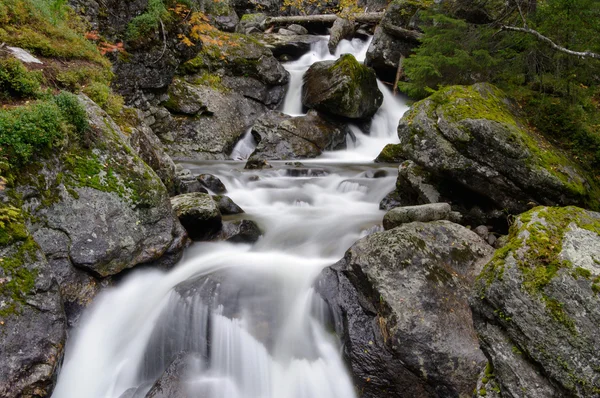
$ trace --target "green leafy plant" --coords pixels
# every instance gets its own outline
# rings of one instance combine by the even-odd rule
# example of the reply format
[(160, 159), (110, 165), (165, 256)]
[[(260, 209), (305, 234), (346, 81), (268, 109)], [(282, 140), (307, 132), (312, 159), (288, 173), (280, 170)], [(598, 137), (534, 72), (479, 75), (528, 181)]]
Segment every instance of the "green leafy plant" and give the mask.
[(24, 98), (29, 98), (37, 96), (40, 91), (40, 83), (42, 80), (42, 74), (38, 71), (34, 71), (30, 72), (18, 59), (11, 58), (0, 59), (0, 96), (6, 99), (11, 97)]

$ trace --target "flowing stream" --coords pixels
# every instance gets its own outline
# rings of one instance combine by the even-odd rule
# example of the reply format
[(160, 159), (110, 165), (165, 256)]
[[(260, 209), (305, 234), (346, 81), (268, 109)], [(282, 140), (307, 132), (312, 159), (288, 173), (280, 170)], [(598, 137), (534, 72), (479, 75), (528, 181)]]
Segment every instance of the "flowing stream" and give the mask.
[[(355, 139), (349, 139), (347, 150), (327, 153), (317, 159), (302, 161), (303, 167), (272, 161), (274, 168), (261, 171), (243, 170), (244, 162), (238, 161), (188, 163), (183, 165), (196, 173), (209, 173), (218, 176), (228, 188), (228, 195), (246, 211), (243, 216), (257, 222), (265, 234), (253, 245), (220, 243), (196, 243), (186, 250), (184, 257), (172, 271), (140, 270), (132, 273), (116, 287), (102, 293), (87, 311), (67, 346), (65, 359), (53, 398), (142, 398), (178, 354), (185, 364), (179, 371), (188, 396), (201, 398), (352, 398), (356, 393), (341, 357), (339, 341), (324, 327), (327, 309), (310, 286), (323, 268), (336, 262), (356, 240), (378, 229), (384, 213), (378, 209), (379, 201), (395, 186), (395, 168), (376, 165), (372, 162), (386, 143), (397, 142), (396, 127), (407, 106), (379, 82), (385, 101), (372, 121), (370, 134), (366, 135), (354, 127)], [(313, 45), (312, 51), (298, 60), (285, 65), (292, 77), (283, 110), (290, 115), (302, 115), (300, 96), (303, 75), (312, 62), (336, 58), (342, 53), (351, 53), (363, 61), (369, 43), (358, 40), (342, 41), (335, 57), (328, 54), (325, 37)], [(232, 159), (245, 159), (255, 146), (248, 133), (232, 153)]]

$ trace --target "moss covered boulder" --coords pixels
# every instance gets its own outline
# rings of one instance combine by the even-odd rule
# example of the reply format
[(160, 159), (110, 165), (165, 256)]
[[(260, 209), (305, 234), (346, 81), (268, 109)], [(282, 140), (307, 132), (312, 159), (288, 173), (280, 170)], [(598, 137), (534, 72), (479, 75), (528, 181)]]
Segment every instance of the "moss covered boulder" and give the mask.
[(61, 361), (66, 335), (66, 320), (58, 285), (53, 278), (51, 269), (43, 253), (25, 227), (25, 217), (19, 208), (5, 203), (11, 200), (0, 191), (0, 351), (2, 359), (0, 363), (0, 396), (8, 398), (25, 397), (40, 397), (49, 395), (52, 390), (53, 376)]
[(470, 397), (475, 387), (479, 373), (487, 361), (480, 350), (473, 324), (468, 299), (476, 277), (492, 254), (492, 248), (473, 232), (449, 221), (436, 221), (428, 223), (414, 222), (383, 232), (373, 234), (360, 240), (348, 251), (340, 262), (324, 270), (316, 283), (316, 289), (333, 310), (336, 330), (341, 337), (354, 380), (361, 397)]
[(493, 258), (485, 267), (478, 280), (471, 303), (475, 326), (480, 337), (482, 348), (491, 363), (485, 382), (479, 389), (500, 390), (500, 397), (595, 397), (600, 393), (600, 336), (598, 332), (600, 322), (600, 214), (575, 207), (538, 207), (517, 218), (512, 226), (507, 245), (496, 251)]
[(304, 82), (302, 90), (302, 103), (307, 107), (333, 115), (354, 119), (363, 119), (373, 116), (383, 102), (383, 96), (377, 85), (375, 71), (361, 64), (350, 54), (345, 54), (336, 61), (324, 61), (313, 63), (304, 76)]
[(398, 133), (402, 144), (399, 150), (399, 156), (413, 161), (427, 174), (429, 182), (436, 181), (441, 193), (451, 202), (461, 204), (468, 211), (469, 207), (478, 207), (480, 213), (488, 213), (500, 218), (503, 212), (518, 214), (537, 204), (550, 205), (576, 204), (596, 208), (598, 200), (595, 188), (582, 170), (559, 150), (525, 125), (519, 118), (517, 110), (502, 91), (488, 84), (477, 84), (472, 86), (454, 86), (443, 89), (415, 105), (401, 120), (398, 127)]
[(19, 200), (15, 206), (24, 210), (28, 220), (28, 230), (40, 246), (47, 259), (54, 278), (58, 281), (69, 321), (73, 326), (82, 308), (86, 307), (109, 277), (139, 264), (158, 262), (171, 264), (180, 254), (186, 239), (185, 231), (171, 210), (168, 192), (158, 176), (127, 143), (126, 133), (103, 111), (84, 95), (69, 102), (72, 117), (80, 121), (80, 130), (65, 131), (58, 151), (47, 151), (24, 167), (12, 171), (7, 186), (10, 196)]

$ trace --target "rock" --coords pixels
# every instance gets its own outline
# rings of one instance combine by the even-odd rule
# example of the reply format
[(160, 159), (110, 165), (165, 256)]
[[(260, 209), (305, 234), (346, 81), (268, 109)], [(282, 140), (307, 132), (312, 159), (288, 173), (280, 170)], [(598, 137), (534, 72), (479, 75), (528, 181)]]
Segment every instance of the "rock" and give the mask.
[(329, 174), (325, 169), (317, 168), (306, 168), (297, 167), (285, 169), (286, 176), (293, 177), (320, 177), (325, 176)]
[(250, 220), (239, 220), (237, 221), (225, 221), (220, 232), (216, 235), (215, 240), (224, 240), (235, 243), (253, 243), (257, 241), (263, 233), (255, 222)]
[(427, 222), (441, 220), (449, 220), (455, 222), (460, 221), (460, 215), (452, 212), (450, 204), (446, 203), (436, 203), (432, 204), (420, 205), (415, 206), (399, 207), (394, 208), (387, 212), (383, 220), (383, 225), (385, 230), (391, 229), (406, 223), (417, 221), (422, 222)]
[(405, 205), (403, 203), (402, 195), (397, 192), (397, 191), (393, 191), (389, 193), (388, 193), (381, 201), (379, 205), (380, 210), (384, 210), (388, 211), (394, 208)]
[(355, 23), (348, 19), (338, 17), (336, 18), (330, 31), (330, 35), (328, 43), (328, 49), (331, 54), (335, 54), (335, 51), (340, 41), (344, 39), (350, 39), (353, 37), (355, 30)]
[(317, 280), (315, 287), (333, 310), (336, 329), (341, 338), (356, 386), (362, 397), (470, 397), (474, 389), (479, 373), (487, 362), (480, 349), (473, 326), (467, 298), (477, 275), (491, 256), (493, 250), (474, 233), (463, 227), (447, 221), (436, 221), (428, 223), (408, 223), (388, 231), (372, 234), (358, 241), (337, 264), (325, 269)]
[(407, 0), (394, 0), (389, 5), (380, 23), (375, 30), (371, 43), (366, 53), (365, 65), (373, 68), (380, 79), (394, 83), (399, 61), (401, 56), (408, 57), (419, 44), (417, 41), (396, 37), (386, 29), (387, 26), (396, 27), (413, 30), (417, 28), (416, 18), (417, 12), (421, 7), (420, 3)]
[(481, 226), (476, 227), (473, 231), (479, 236), (483, 239), (487, 241), (488, 238), (490, 234), (488, 227), (484, 225), (479, 225)]
[(273, 55), (279, 59), (285, 56), (290, 58), (287, 60), (294, 60), (309, 52), (312, 44), (322, 40), (322, 39), (317, 36), (311, 35), (304, 35), (286, 36), (275, 34), (264, 34), (255, 36), (259, 42), (272, 51)]
[(124, 41), (125, 56), (120, 52), (109, 52), (105, 55), (110, 58), (115, 72), (112, 88), (125, 97), (128, 103), (132, 103), (143, 98), (145, 93), (153, 93), (167, 88), (175, 74), (178, 67), (184, 62), (193, 57), (200, 50), (201, 46), (196, 44), (189, 46), (183, 43), (180, 37), (189, 36), (191, 28), (190, 24), (183, 23), (183, 16), (163, 20), (162, 27), (146, 29), (139, 37), (132, 37), (129, 33), (133, 19), (145, 13), (148, 9), (149, 2), (145, 0), (135, 0), (124, 2), (117, 0), (94, 1), (86, 0), (72, 0), (79, 12), (83, 14), (92, 26), (92, 30), (98, 31), (102, 38), (108, 42), (115, 43)]
[[(272, 168), (272, 167), (266, 160), (257, 158), (255, 159), (249, 159), (245, 165), (245, 169), (255, 170), (266, 169)], [(257, 176), (255, 176), (256, 180), (260, 178)]]
[(181, 158), (201, 160), (212, 159), (226, 160), (234, 146), (260, 115), (271, 109), (277, 108), (284, 99), (289, 74), (266, 47), (248, 36), (220, 32), (218, 41), (222, 44), (217, 46), (211, 41), (206, 42), (202, 51), (193, 59), (181, 66), (180, 71), (181, 76), (173, 81), (169, 88), (168, 95), (160, 104), (169, 111), (166, 117), (156, 121), (152, 127), (165, 146), (168, 153), (175, 158)]
[(22, 212), (14, 206), (8, 206), (0, 201), (0, 219), (4, 220), (0, 233), (0, 351), (2, 358), (0, 362), (0, 396), (8, 398), (48, 396), (52, 391), (54, 374), (61, 361), (66, 337), (66, 321), (58, 285), (52, 276), (52, 272), (41, 250), (27, 230)]
[(405, 206), (409, 206), (442, 202), (444, 199), (437, 190), (431, 180), (431, 176), (424, 170), (411, 161), (405, 161), (398, 167), (398, 175), (396, 183), (396, 189), (387, 195), (380, 204), (380, 209), (385, 210), (390, 210), (394, 207)]
[(387, 144), (375, 160), (376, 163), (401, 163), (405, 161), (400, 155), (401, 144)]
[(543, 138), (528, 129), (520, 120), (511, 103), (500, 90), (488, 84), (477, 84), (472, 86), (453, 86), (441, 90), (427, 99), (415, 104), (399, 123), (398, 132), (401, 142), (400, 155), (414, 162), (427, 172), (437, 188), (448, 201), (464, 208), (461, 212), (471, 219), (474, 224), (481, 224), (495, 218), (505, 223), (506, 212), (513, 214), (521, 213), (537, 203), (552, 205), (557, 204), (587, 204), (592, 207), (597, 207), (597, 200), (592, 193), (597, 189), (580, 168)]
[(220, 179), (213, 175), (209, 174), (201, 174), (196, 178), (202, 185), (211, 191), (216, 194), (223, 194), (227, 192), (225, 185), (220, 181)]
[(297, 24), (292, 24), (287, 27), (287, 30), (294, 32), (297, 35), (308, 35), (308, 30), (302, 26)]
[[(252, 125), (257, 118), (266, 111), (265, 107), (254, 101), (248, 100), (239, 93), (229, 92), (222, 88), (215, 88), (204, 85), (194, 85), (176, 78), (169, 90), (169, 99), (164, 105), (171, 111), (171, 115), (162, 121), (155, 124), (153, 128), (168, 153), (174, 158), (197, 159), (195, 160), (217, 159), (224, 160), (239, 140)], [(182, 108), (180, 101), (194, 103), (203, 109), (196, 115), (178, 113)]]
[(210, 238), (221, 229), (221, 214), (218, 209), (216, 204), (213, 200), (210, 195), (202, 193), (191, 193), (176, 196), (170, 199), (174, 211), (191, 238), (194, 240), (206, 240)]
[(341, 149), (345, 144), (346, 128), (328, 121), (322, 117), (317, 112), (311, 111), (306, 116), (292, 117), (279, 112), (273, 111), (260, 118), (252, 128), (252, 134), (258, 144), (248, 160), (250, 161), (257, 159), (276, 160), (285, 160), (317, 157), (325, 150)]
[(145, 398), (190, 398), (193, 396), (188, 393), (186, 377), (189, 377), (190, 368), (193, 368), (193, 357), (184, 353), (180, 353), (171, 363), (145, 396)]
[(355, 119), (364, 119), (374, 115), (379, 108), (383, 100), (383, 96), (377, 86), (376, 77), (373, 70), (360, 64), (351, 54), (345, 54), (336, 61), (323, 61), (312, 64), (304, 76), (304, 82), (302, 90), (302, 102), (306, 107), (334, 115)]
[(216, 195), (211, 196), (216, 203), (220, 213), (223, 215), (231, 215), (244, 213), (243, 209), (236, 204), (232, 199), (226, 196)]
[(285, 29), (286, 28), (281, 28), (278, 30), (278, 34), (280, 35), (287, 36), (293, 36), (297, 35), (297, 33), (293, 31)]
[(495, 382), (500, 386), (500, 397), (519, 397), (526, 391), (528, 397), (595, 397), (600, 386), (600, 360), (597, 355), (600, 345), (600, 336), (597, 332), (600, 325), (600, 304), (598, 295), (600, 276), (600, 214), (573, 207), (558, 208), (538, 207), (519, 216), (512, 226), (505, 246), (496, 251), (493, 258), (485, 267), (478, 279), (471, 302), (475, 327), (479, 334), (482, 349), (490, 361)]
[[(248, 30), (254, 28), (260, 31), (264, 30), (264, 24), (267, 17), (264, 13), (241, 13), (243, 14), (240, 20), (237, 30), (240, 33), (244, 33), (249, 34)], [(241, 0), (235, 0), (234, 3), (239, 1)]]
[(138, 154), (142, 160), (156, 172), (167, 189), (170, 195), (177, 194), (179, 182), (176, 176), (176, 168), (174, 163), (170, 156), (165, 152), (162, 144), (152, 130), (144, 121), (142, 113), (134, 108), (125, 108), (123, 111), (124, 116), (120, 127), (124, 130), (128, 130), (128, 143)]
[(189, 169), (185, 169), (181, 168), (177, 173), (177, 179), (178, 183), (177, 192), (179, 194), (193, 193), (195, 192), (208, 193), (207, 189), (203, 187), (201, 183), (192, 173)]
[(64, 233), (69, 238), (63, 246), (66, 251), (62, 258), (69, 260), (72, 266), (90, 272), (93, 276), (106, 277), (140, 264), (158, 261), (166, 254), (180, 254), (186, 241), (185, 233), (172, 211), (167, 190), (157, 175), (129, 146), (122, 130), (103, 110), (85, 96), (79, 96), (89, 119), (90, 130), (80, 140), (86, 142), (85, 146), (79, 142), (66, 142), (62, 151), (38, 162), (34, 176), (26, 174), (20, 177), (21, 184), (14, 189), (24, 197), (23, 207), (31, 214), (33, 222), (29, 229), (34, 236), (39, 228), (46, 228)]
[(44, 63), (34, 56), (31, 53), (24, 49), (17, 47), (6, 46), (5, 49), (15, 58), (19, 60), (24, 63), (44, 64)]
[(229, 0), (225, 1), (201, 2), (200, 6), (205, 14), (207, 14), (210, 20), (211, 24), (219, 30), (225, 32), (235, 32), (237, 26), (240, 21), (236, 12), (230, 4)]

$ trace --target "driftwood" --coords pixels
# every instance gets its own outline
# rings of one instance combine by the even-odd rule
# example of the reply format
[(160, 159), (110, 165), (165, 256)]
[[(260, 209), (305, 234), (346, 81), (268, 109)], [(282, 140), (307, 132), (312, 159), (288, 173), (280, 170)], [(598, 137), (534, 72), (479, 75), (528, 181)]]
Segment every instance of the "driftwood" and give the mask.
[(398, 90), (398, 83), (399, 81), (402, 77), (404, 73), (403, 70), (403, 63), (405, 58), (404, 55), (401, 55), (399, 60), (398, 65), (397, 71), (393, 87), (393, 95), (396, 95)]
[(382, 26), (383, 30), (390, 35), (399, 39), (407, 40), (412, 41), (418, 43), (421, 38), (423, 37), (423, 33), (419, 32), (415, 30), (411, 30), (389, 24), (390, 23), (384, 23), (380, 26)]
[[(296, 24), (319, 23), (329, 23), (333, 24), (338, 16), (334, 14), (322, 14), (320, 15), (296, 16), (292, 16), (270, 17), (266, 19), (266, 25), (277, 24)], [(384, 12), (369, 12), (365, 13), (353, 14), (350, 18), (359, 23), (378, 23), (383, 16)]]

